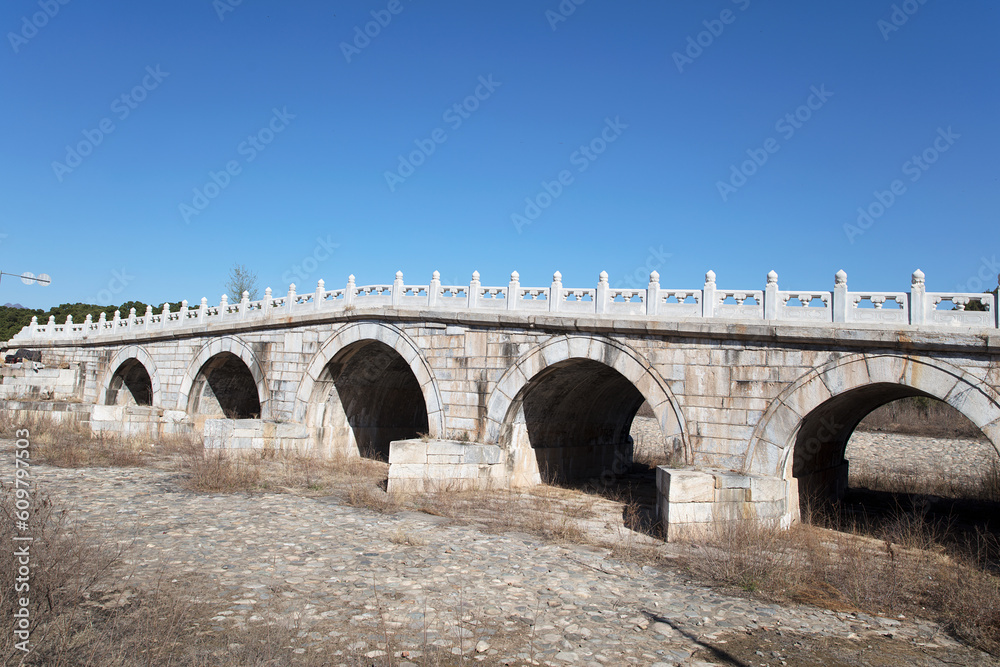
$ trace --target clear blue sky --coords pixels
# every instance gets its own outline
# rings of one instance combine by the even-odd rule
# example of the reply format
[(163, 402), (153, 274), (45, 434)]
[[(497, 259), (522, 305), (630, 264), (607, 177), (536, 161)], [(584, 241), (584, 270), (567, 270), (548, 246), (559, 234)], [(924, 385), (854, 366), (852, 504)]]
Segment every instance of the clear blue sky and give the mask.
[[(260, 285), (284, 294), (291, 276), (301, 292), (314, 290), (318, 277), (334, 288), (354, 272), (359, 284), (388, 282), (401, 269), (408, 283), (426, 283), (437, 269), (445, 282), (465, 283), (479, 269), (484, 284), (503, 285), (515, 268), (524, 284), (545, 286), (558, 268), (567, 286), (593, 286), (604, 269), (616, 285), (631, 285), (658, 265), (664, 287), (699, 287), (710, 268), (723, 288), (762, 288), (772, 268), (786, 289), (829, 289), (841, 267), (855, 289), (906, 290), (915, 267), (926, 271), (929, 290), (951, 291), (983, 274), (982, 290), (994, 286), (999, 253), (1000, 160), (1000, 6), (992, 2), (765, 2), (758, 0), (683, 2), (587, 0), (562, 17), (559, 1), (449, 2), (377, 0), (339, 3), (182, 0), (166, 3), (11, 0), (2, 4), (0, 178), (0, 270), (52, 274), (52, 287), (25, 287), (14, 277), (0, 282), (0, 301), (43, 307), (65, 302), (219, 300), (231, 265), (241, 262), (259, 273)], [(419, 148), (435, 147), (411, 172), (399, 162)], [(198, 200), (214, 173), (225, 188), (207, 187), (212, 199)], [(859, 206), (879, 215), (857, 227)], [(548, 206), (534, 212), (525, 198)]]

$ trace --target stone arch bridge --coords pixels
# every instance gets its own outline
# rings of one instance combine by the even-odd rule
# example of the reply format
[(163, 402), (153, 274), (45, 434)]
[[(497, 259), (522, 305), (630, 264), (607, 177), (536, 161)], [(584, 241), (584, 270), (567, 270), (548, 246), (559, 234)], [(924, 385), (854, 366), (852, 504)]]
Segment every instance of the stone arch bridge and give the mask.
[(612, 289), (604, 273), (595, 288), (565, 288), (558, 272), (549, 287), (523, 287), (516, 272), (506, 286), (484, 287), (475, 273), (469, 285), (441, 286), (437, 272), (428, 285), (407, 285), (399, 272), (392, 284), (347, 287), (298, 294), (293, 284), (286, 295), (219, 304), (114, 315), (80, 323), (33, 322), (7, 345), (42, 349), (45, 369), (5, 369), (0, 394), (14, 407), (37, 409), (43, 397), (50, 408), (80, 413), (96, 429), (203, 431), (209, 448), (296, 448), (317, 456), (360, 455), (389, 457), (391, 486), (422, 488), (430, 482), (464, 486), (536, 484), (545, 477), (590, 478), (619, 473), (632, 458), (630, 425), (638, 409), (647, 403), (659, 427), (660, 444), (687, 465), (657, 472), (659, 511), (672, 539), (736, 513), (795, 520), (800, 493), (835, 496), (847, 486), (844, 449), (853, 429), (869, 411), (906, 395), (935, 397), (960, 410), (1000, 450), (1000, 342), (996, 294), (927, 293), (923, 273), (916, 271), (909, 292), (851, 292), (841, 271), (830, 291), (785, 291), (772, 271), (763, 290), (721, 290), (712, 271), (700, 288), (662, 289), (655, 271), (646, 289)]

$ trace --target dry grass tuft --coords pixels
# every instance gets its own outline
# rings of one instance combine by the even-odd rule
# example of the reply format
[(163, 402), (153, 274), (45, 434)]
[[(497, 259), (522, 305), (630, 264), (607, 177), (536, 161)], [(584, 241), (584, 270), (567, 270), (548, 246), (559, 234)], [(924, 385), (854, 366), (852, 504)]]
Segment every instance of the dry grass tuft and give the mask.
[(743, 519), (718, 526), (702, 548), (692, 550), (694, 571), (713, 581), (771, 599), (806, 602), (837, 610), (859, 610), (882, 616), (900, 614), (932, 617), (965, 641), (996, 655), (1000, 654), (1000, 581), (986, 559), (996, 545), (989, 542), (996, 539), (981, 533), (977, 543), (960, 548), (949, 542), (939, 527), (925, 526), (920, 518), (900, 519), (875, 538), (800, 524), (787, 531), (767, 522)]
[(264, 490), (261, 484), (261, 466), (259, 461), (243, 456), (235, 456), (220, 452), (203, 452), (185, 457), (182, 468), (187, 474), (181, 485), (188, 490), (206, 493), (244, 493)]
[(31, 434), (33, 456), (40, 461), (54, 466), (71, 468), (90, 467), (143, 467), (164, 461), (174, 455), (185, 453), (198, 446), (198, 439), (191, 435), (165, 435), (156, 437), (102, 433), (92, 433), (88, 424), (74, 419), (60, 421), (48, 416), (29, 413), (25, 415), (8, 410), (0, 411), (0, 437), (11, 438), (16, 429), (28, 429)]

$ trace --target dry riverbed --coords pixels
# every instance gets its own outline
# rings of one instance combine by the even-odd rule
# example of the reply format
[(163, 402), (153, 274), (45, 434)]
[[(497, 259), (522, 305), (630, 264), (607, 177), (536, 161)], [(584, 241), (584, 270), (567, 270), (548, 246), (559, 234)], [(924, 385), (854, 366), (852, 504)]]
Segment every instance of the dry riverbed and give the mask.
[[(558, 542), (521, 532), (499, 531), (470, 511), (468, 518), (440, 516), (413, 507), (383, 513), (350, 505), (339, 496), (289, 492), (206, 494), (184, 490), (182, 472), (169, 461), (152, 467), (71, 469), (40, 465), (31, 468), (37, 486), (68, 511), (69, 520), (90, 532), (130, 543), (126, 556), (129, 578), (91, 598), (117, 601), (160, 587), (207, 610), (196, 622), (198, 634), (210, 634), (277, 624), (291, 629), (287, 640), (290, 659), (330, 665), (432, 664), (544, 665), (994, 665), (987, 655), (961, 645), (932, 622), (911, 618), (890, 618), (797, 604), (775, 604), (695, 583), (685, 568), (693, 548), (663, 544), (622, 526), (622, 504), (566, 490), (546, 502), (556, 523), (561, 510), (580, 502), (596, 508), (578, 523), (599, 536)], [(632, 558), (620, 548), (625, 541), (643, 550), (644, 558)], [(13, 462), (13, 443), (3, 440), (0, 457)], [(13, 464), (2, 467), (4, 485), (11, 482)], [(618, 549), (593, 545), (609, 539)]]

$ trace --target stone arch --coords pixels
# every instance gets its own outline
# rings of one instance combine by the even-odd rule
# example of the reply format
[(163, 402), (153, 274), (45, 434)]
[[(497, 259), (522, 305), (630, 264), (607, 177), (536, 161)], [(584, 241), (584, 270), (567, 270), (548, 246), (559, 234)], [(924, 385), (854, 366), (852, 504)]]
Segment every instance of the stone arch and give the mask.
[(150, 405), (154, 407), (160, 407), (161, 397), (159, 373), (152, 357), (145, 349), (137, 345), (130, 345), (120, 349), (111, 357), (101, 382), (101, 393), (98, 398), (98, 402), (107, 404), (113, 383), (117, 383), (116, 376), (123, 365), (131, 361), (140, 364), (145, 370), (150, 382)]
[(246, 366), (255, 384), (260, 405), (260, 419), (270, 419), (270, 400), (269, 391), (262, 364), (253, 351), (244, 341), (234, 336), (224, 336), (205, 344), (196, 354), (188, 366), (181, 380), (176, 409), (188, 412), (190, 395), (196, 379), (204, 366), (214, 357), (223, 353), (229, 353), (239, 358)]
[[(542, 371), (565, 367), (568, 362), (588, 362), (611, 369), (634, 387), (652, 409), (666, 443), (684, 453), (685, 458), (691, 459), (685, 425), (679, 405), (666, 383), (647, 360), (627, 345), (609, 338), (598, 336), (563, 335), (553, 338), (525, 353), (502, 376), (488, 399), (483, 439), (486, 443), (503, 445), (508, 439), (512, 442), (524, 439), (511, 433), (523, 414), (523, 403), (525, 392)], [(518, 481), (519, 470), (524, 469), (525, 461), (521, 461), (529, 451), (508, 452), (514, 483), (533, 483), (531, 479)], [(528, 465), (528, 476), (535, 476)]]
[(843, 448), (857, 424), (871, 410), (891, 401), (908, 396), (924, 396), (938, 399), (952, 406), (976, 425), (1000, 453), (1000, 394), (980, 378), (945, 360), (906, 355), (880, 354), (855, 354), (838, 359), (812, 370), (784, 390), (769, 406), (753, 432), (744, 462), (744, 473), (789, 478), (799, 475), (792, 467), (803, 467), (806, 456), (829, 489), (839, 493), (846, 485), (846, 468), (838, 470), (843, 464)]
[(336, 331), (319, 349), (308, 364), (296, 393), (294, 412), (294, 421), (314, 427), (312, 414), (323, 390), (321, 378), (329, 363), (349, 346), (367, 341), (378, 342), (395, 351), (406, 363), (420, 388), (426, 411), (428, 435), (433, 438), (443, 437), (445, 433), (443, 404), (435, 376), (416, 343), (400, 329), (389, 323), (373, 321), (362, 321), (348, 324)]

